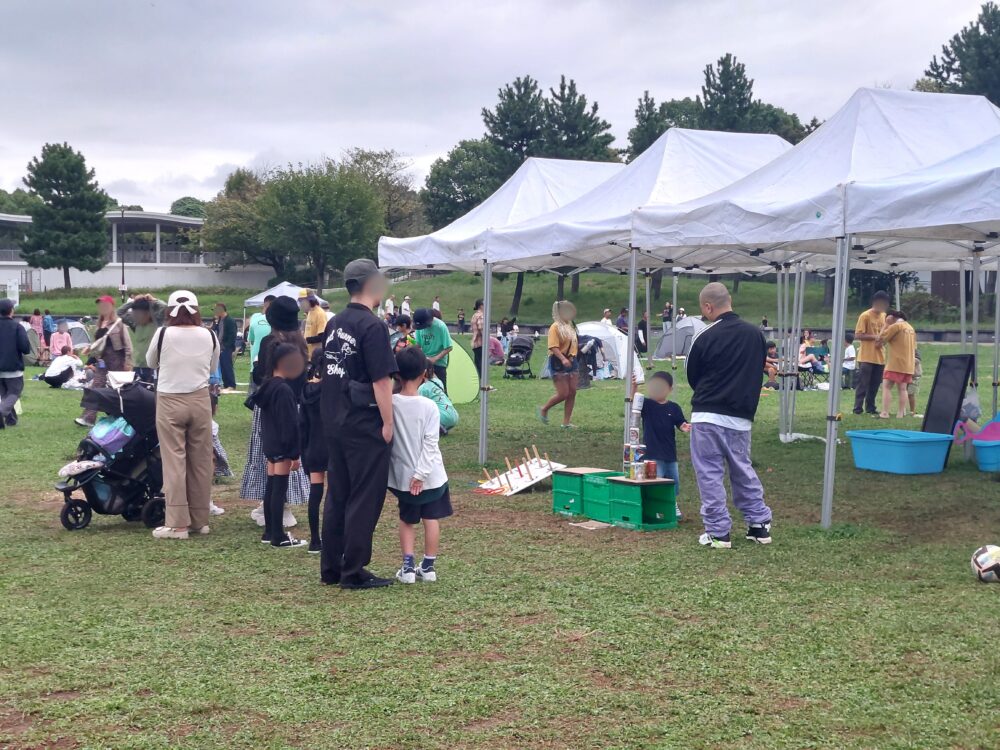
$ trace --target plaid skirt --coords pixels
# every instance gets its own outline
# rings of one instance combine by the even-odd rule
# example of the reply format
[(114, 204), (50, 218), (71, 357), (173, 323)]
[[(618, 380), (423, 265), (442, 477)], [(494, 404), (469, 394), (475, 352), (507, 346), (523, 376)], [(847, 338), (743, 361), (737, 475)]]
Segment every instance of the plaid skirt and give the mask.
[[(253, 411), (250, 440), (248, 446), (247, 460), (241, 483), (240, 495), (241, 499), (259, 502), (263, 500), (266, 481), (266, 461), (262, 448), (260, 411), (256, 407)], [(308, 503), (309, 487), (309, 477), (301, 468), (290, 474), (287, 501), (288, 505), (299, 505)]]

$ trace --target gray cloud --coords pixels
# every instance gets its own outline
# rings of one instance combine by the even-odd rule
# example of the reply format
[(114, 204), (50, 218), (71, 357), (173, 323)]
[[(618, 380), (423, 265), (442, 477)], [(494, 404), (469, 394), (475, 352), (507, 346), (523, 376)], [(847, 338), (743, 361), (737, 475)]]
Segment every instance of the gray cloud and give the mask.
[(728, 50), (740, 56), (756, 81), (756, 94), (805, 118), (829, 116), (858, 86), (882, 84), (908, 88), (943, 42), (978, 13), (979, 0), (846, 0), (831, 5), (792, 0), (689, 0), (620, 2), (589, 0), (512, 0), (491, 3), (412, 1), (347, 2), (250, 0), (210, 3), (182, 0), (92, 2), (15, 0), (4, 3), (0, 67), (4, 82), (4, 115), (0, 120), (0, 187), (18, 187), (26, 164), (44, 142), (66, 140), (85, 153), (101, 181), (119, 200), (161, 210), (182, 194), (212, 197), (233, 165), (269, 165), (334, 156), (350, 146), (395, 148), (412, 156), (418, 174), (459, 139), (481, 134), (480, 108), (494, 101), (497, 87), (525, 72), (551, 87), (562, 73), (572, 76), (612, 124), (618, 145), (624, 145), (637, 97), (647, 88), (658, 99), (697, 94), (704, 66)]

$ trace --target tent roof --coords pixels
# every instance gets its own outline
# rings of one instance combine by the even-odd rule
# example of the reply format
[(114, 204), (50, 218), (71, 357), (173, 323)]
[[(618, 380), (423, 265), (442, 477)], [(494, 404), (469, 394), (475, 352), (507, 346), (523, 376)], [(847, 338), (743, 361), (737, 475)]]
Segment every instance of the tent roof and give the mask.
[(269, 295), (289, 297), (298, 300), (301, 292), (304, 288), (283, 280), (275, 286), (249, 298), (244, 301), (244, 307), (259, 307), (263, 306), (264, 300)]
[(844, 211), (853, 209), (853, 203), (844, 201), (845, 184), (855, 180), (881, 181), (943, 161), (1000, 134), (1000, 110), (983, 97), (860, 88), (835, 115), (793, 149), (739, 181), (712, 194), (678, 206), (648, 204), (633, 214), (633, 242), (647, 251), (678, 247), (670, 253), (676, 257), (697, 258), (704, 246), (747, 248), (782, 246), (786, 251), (833, 252), (832, 239), (844, 234), (848, 221)]
[(478, 271), (484, 262), (484, 239), (488, 231), (518, 223), (566, 204), (625, 168), (623, 164), (612, 162), (594, 162), (531, 157), (526, 160), (502, 186), (481, 204), (447, 226), (430, 234), (411, 238), (380, 237), (378, 256), (381, 267), (447, 267)]
[(734, 133), (670, 128), (643, 153), (619, 172), (572, 202), (522, 223), (494, 232), (489, 239), (488, 256), (497, 267), (518, 270), (525, 268), (555, 267), (608, 262), (626, 255), (627, 251), (610, 247), (610, 243), (629, 244), (632, 210), (649, 203), (679, 203), (705, 195), (730, 184), (768, 163), (792, 147), (777, 135)]

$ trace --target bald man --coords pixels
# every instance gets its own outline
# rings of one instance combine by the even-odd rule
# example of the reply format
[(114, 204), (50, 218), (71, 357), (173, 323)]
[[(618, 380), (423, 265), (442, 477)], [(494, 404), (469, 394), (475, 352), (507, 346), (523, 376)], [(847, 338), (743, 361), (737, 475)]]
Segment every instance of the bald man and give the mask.
[(699, 540), (701, 545), (716, 549), (730, 549), (732, 520), (727, 507), (727, 496), (724, 479), (728, 466), (734, 504), (748, 524), (746, 539), (759, 544), (770, 544), (771, 511), (765, 503), (763, 486), (751, 464), (750, 451), (751, 428), (760, 397), (761, 378), (767, 351), (765, 338), (756, 326), (744, 321), (733, 311), (730, 293), (722, 283), (706, 284), (700, 294), (699, 301), (703, 319), (711, 324), (694, 338), (686, 361), (687, 379), (693, 390), (690, 442), (692, 460), (701, 499), (701, 512), (705, 529)]

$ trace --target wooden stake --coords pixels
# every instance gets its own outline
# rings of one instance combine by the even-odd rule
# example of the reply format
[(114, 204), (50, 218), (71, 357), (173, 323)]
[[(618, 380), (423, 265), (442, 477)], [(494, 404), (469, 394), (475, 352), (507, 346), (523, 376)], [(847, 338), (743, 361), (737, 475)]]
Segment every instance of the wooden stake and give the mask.
[(548, 464), (549, 470), (553, 472), (553, 469), (551, 461), (547, 453), (547, 451), (544, 455), (545, 459)]
[(528, 463), (529, 461), (529, 464), (532, 459), (531, 460), (531, 456), (527, 447), (525, 447), (524, 450), (525, 456)]
[[(534, 479), (531, 473), (529, 464), (526, 462), (524, 465), (529, 477), (533, 482), (535, 480)], [(529, 460), (530, 462), (530, 457)]]
[[(495, 470), (496, 478), (498, 485), (502, 490), (503, 487), (503, 482), (501, 478), (501, 476), (499, 472)], [(508, 481), (508, 485), (509, 487), (509, 483)]]
[(484, 467), (483, 466), (483, 471), (486, 477), (486, 479), (487, 483), (492, 481), (492, 477), (490, 475), (488, 471), (489, 470)]
[(505, 460), (507, 468), (507, 472), (509, 475), (512, 471), (512, 466), (509, 458), (505, 456)]
[(537, 446), (533, 444), (532, 447), (534, 454), (536, 460), (538, 461), (539, 465), (541, 465), (541, 458), (538, 451)]

